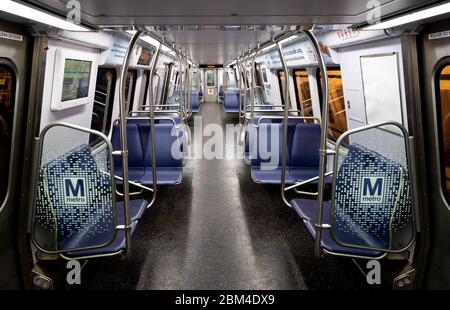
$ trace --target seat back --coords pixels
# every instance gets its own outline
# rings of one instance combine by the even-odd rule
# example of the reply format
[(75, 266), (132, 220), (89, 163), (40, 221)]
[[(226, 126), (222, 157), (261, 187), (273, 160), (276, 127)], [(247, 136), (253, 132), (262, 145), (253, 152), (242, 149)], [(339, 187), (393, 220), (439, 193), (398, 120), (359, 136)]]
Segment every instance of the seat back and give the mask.
[[(281, 168), (283, 144), (284, 144), (284, 130), (283, 132), (284, 125), (280, 123), (262, 123), (256, 128), (250, 126), (249, 128), (254, 128), (249, 131), (249, 149), (251, 161), (251, 165), (254, 167), (264, 167), (265, 170), (275, 170)], [(292, 141), (295, 130), (296, 124), (288, 124), (288, 139), (286, 144), (287, 152), (286, 160), (288, 164), (290, 160), (290, 152), (292, 145)]]
[(219, 88), (219, 94), (218, 92), (219, 98), (223, 100), (225, 96), (224, 88), (222, 84)]
[(321, 130), (320, 125), (316, 124), (310, 124), (300, 123), (295, 125), (295, 130), (292, 141), (292, 146), (290, 150), (290, 160), (287, 164), (291, 167), (299, 168), (302, 167), (319, 167), (320, 157), (320, 142)]
[[(180, 130), (175, 130), (173, 124), (155, 124), (155, 133), (156, 155), (156, 167), (182, 167), (181, 136)], [(151, 140), (148, 139), (145, 147), (144, 158), (145, 167), (151, 167), (152, 159), (152, 149)], [(150, 124), (142, 125), (147, 132), (150, 132)]]
[(199, 109), (200, 105), (200, 97), (198, 91), (192, 91), (191, 96), (191, 103), (192, 109), (193, 111), (197, 111)]
[[(142, 119), (132, 119), (127, 125), (127, 134), (128, 156), (128, 164), (130, 168), (138, 168), (144, 166), (144, 148), (147, 142), (149, 134), (148, 129), (147, 131), (140, 125), (148, 124), (148, 120)], [(120, 137), (120, 128), (119, 124), (114, 124), (111, 141), (114, 151), (121, 150)], [(114, 165), (118, 168), (122, 167), (122, 158), (118, 156), (114, 158)]]
[(226, 93), (224, 99), (224, 108), (227, 109), (234, 109), (238, 110), (240, 106), (239, 97), (239, 93), (235, 92), (228, 92), (230, 93)]
[(111, 163), (106, 155), (106, 161), (101, 164), (106, 167), (100, 169), (93, 155), (95, 151), (89, 145), (81, 145), (49, 162), (41, 165), (39, 172), (36, 196), (36, 207), (34, 215), (34, 228), (33, 233), (35, 242), (42, 248), (48, 251), (64, 251), (105, 246), (111, 242), (115, 236), (114, 215), (114, 206), (113, 183), (109, 174)]
[(353, 144), (349, 148), (348, 154), (346, 155), (336, 176), (336, 186), (334, 190), (334, 200), (332, 230), (332, 234), (339, 243), (357, 246), (391, 250), (400, 249), (405, 246), (412, 239), (412, 216), (409, 179), (408, 172), (403, 166), (388, 158), (357, 144)]

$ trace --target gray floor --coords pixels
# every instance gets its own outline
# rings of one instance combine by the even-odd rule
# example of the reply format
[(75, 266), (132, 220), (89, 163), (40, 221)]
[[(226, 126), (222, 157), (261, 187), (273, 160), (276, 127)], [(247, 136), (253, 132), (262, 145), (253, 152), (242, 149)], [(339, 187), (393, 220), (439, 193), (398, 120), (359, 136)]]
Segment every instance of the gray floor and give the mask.
[[(368, 289), (365, 279), (350, 260), (327, 257), (319, 260), (314, 257), (311, 239), (294, 211), (282, 204), (278, 186), (270, 187), (256, 184), (252, 181), (249, 170), (242, 160), (199, 159), (188, 161), (184, 170), (184, 179), (180, 186), (159, 188), (156, 205), (146, 213), (133, 238), (133, 253), (128, 259), (113, 258), (91, 261), (82, 274), (83, 288), (100, 289)], [(237, 122), (236, 118), (225, 115), (217, 103), (207, 103), (202, 105), (203, 126), (213, 123), (223, 125)]]

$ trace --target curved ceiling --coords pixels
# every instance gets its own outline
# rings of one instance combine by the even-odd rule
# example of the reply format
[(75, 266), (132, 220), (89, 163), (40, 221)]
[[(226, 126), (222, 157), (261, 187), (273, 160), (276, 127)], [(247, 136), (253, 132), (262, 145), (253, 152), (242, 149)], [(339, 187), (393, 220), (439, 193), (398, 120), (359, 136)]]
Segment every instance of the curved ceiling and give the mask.
[[(164, 28), (158, 34), (165, 37), (170, 42), (174, 42), (185, 50), (199, 63), (226, 63), (232, 60), (240, 53), (250, 47), (255, 47), (257, 43), (269, 40), (271, 35), (280, 31), (266, 26), (271, 25), (277, 25), (279, 30), (285, 25), (338, 24), (346, 25), (365, 23), (370, 13), (370, 6), (375, 0), (271, 0), (148, 0), (77, 0), (81, 3), (82, 21), (94, 27), (119, 26), (145, 26), (150, 25)], [(376, 0), (381, 6), (381, 13), (383, 17), (393, 15), (422, 6), (429, 5), (439, 1), (407, 0)], [(24, 1), (64, 16), (68, 13), (66, 5), (69, 0), (28, 0)], [(248, 26), (238, 30), (226, 29), (222, 26), (244, 26)], [(176, 29), (172, 26), (185, 26), (190, 29)]]

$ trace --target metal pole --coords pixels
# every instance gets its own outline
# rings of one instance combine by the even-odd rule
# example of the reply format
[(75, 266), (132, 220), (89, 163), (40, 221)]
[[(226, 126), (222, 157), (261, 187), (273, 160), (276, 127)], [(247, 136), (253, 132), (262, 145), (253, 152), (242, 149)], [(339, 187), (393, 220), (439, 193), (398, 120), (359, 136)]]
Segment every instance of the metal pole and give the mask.
[(317, 257), (321, 257), (321, 240), (323, 225), (323, 211), (324, 189), (324, 182), (326, 171), (326, 162), (328, 153), (327, 150), (327, 144), (328, 114), (329, 108), (328, 104), (329, 98), (329, 93), (328, 74), (326, 68), (326, 64), (318, 42), (316, 38), (312, 32), (308, 30), (302, 31), (310, 41), (314, 49), (321, 72), (322, 76), (322, 92), (323, 96), (322, 111), (322, 129), (321, 133), (320, 156), (318, 190), (317, 213), (316, 233), (315, 244), (315, 253)]
[(258, 55), (260, 50), (259, 51), (260, 44), (258, 44), (257, 50), (252, 60), (252, 89), (251, 96), (252, 104), (251, 111), (251, 115), (250, 119), (253, 120), (254, 114), (254, 104), (256, 97), (256, 86), (257, 88), (256, 81), (256, 59)]
[(127, 109), (125, 101), (126, 78), (127, 76), (129, 64), (134, 47), (143, 31), (136, 31), (132, 37), (125, 55), (120, 77), (121, 79), (119, 95), (120, 112), (119, 116), (120, 120), (120, 130), (121, 150), (123, 173), (123, 192), (125, 220), (126, 251), (126, 255), (131, 254), (131, 222), (129, 209), (129, 205), (128, 160), (127, 131)]
[(277, 42), (278, 53), (283, 67), (285, 72), (285, 79), (286, 83), (284, 96), (285, 96), (284, 116), (283, 125), (283, 141), (278, 142), (282, 144), (282, 160), (281, 183), (281, 195), (283, 200), (286, 205), (292, 208), (292, 205), (288, 202), (286, 198), (284, 188), (285, 190), (286, 180), (285, 181), (286, 173), (287, 149), (288, 125), (288, 120), (290, 107), (289, 88), (289, 84), (287, 80), (288, 72), (288, 68), (287, 64), (282, 48), (282, 44), (279, 42)]
[(149, 89), (148, 94), (149, 92), (150, 110), (150, 135), (152, 150), (152, 178), (153, 182), (152, 187), (153, 191), (152, 194), (152, 198), (148, 206), (149, 209), (154, 203), (156, 199), (157, 187), (156, 161), (156, 148), (155, 137), (154, 106), (153, 82), (153, 76), (158, 60), (162, 44), (161, 41), (158, 46), (151, 66), (150, 73), (151, 78), (149, 82)]

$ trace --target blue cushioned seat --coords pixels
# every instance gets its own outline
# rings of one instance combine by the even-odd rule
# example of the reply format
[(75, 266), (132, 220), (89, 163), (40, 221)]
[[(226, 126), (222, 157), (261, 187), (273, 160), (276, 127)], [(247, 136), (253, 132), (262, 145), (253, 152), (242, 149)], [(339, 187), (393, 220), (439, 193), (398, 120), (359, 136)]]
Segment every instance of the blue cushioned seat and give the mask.
[(200, 96), (198, 91), (192, 91), (191, 96), (191, 103), (192, 111), (193, 113), (197, 113), (200, 112)]
[[(128, 162), (129, 180), (132, 181), (136, 181), (136, 182), (142, 178), (144, 174), (144, 170), (142, 169), (144, 161), (143, 144), (142, 145), (140, 130), (137, 124), (133, 124), (129, 123), (131, 124), (127, 124), (127, 133), (128, 155)], [(111, 140), (112, 145), (114, 150), (120, 150), (120, 129), (118, 124), (115, 124), (113, 128), (113, 132)], [(122, 178), (123, 177), (122, 164), (122, 156), (114, 156), (115, 175), (116, 175)], [(117, 180), (117, 184), (121, 184), (121, 180)]]
[[(160, 124), (155, 127), (156, 161), (157, 184), (162, 185), (175, 185), (180, 183), (182, 179), (182, 171), (183, 163), (181, 149), (181, 143), (180, 138), (175, 135), (172, 135), (173, 125), (165, 124)], [(152, 161), (152, 146), (149, 139), (145, 148), (145, 156), (144, 160), (146, 164), (144, 176), (141, 178), (140, 182), (145, 185), (153, 185), (152, 169), (151, 165)]]
[[(331, 229), (324, 230), (322, 245), (326, 250), (344, 254), (374, 257), (382, 255), (380, 251), (361, 249), (357, 247), (369, 247), (378, 249), (395, 250), (402, 249), (411, 243), (413, 231), (409, 178), (406, 169), (398, 163), (375, 152), (353, 143), (349, 148), (336, 176), (335, 206), (332, 212), (330, 202), (324, 202), (323, 215), (323, 223), (332, 225)], [(316, 200), (294, 199), (290, 203), (305, 223), (310, 233), (315, 237), (315, 225), (317, 221)], [(330, 220), (333, 213), (333, 221)]]
[[(116, 253), (125, 247), (125, 236), (123, 232), (117, 232), (116, 237), (111, 241), (114, 233), (112, 199), (112, 188), (111, 177), (104, 173), (97, 164), (97, 159), (102, 165), (110, 166), (109, 158), (101, 156), (95, 159), (91, 147), (87, 145), (83, 145), (47, 163), (41, 167), (38, 186), (36, 224), (40, 233), (37, 238), (43, 234), (45, 243), (45, 235), (51, 236), (53, 230), (58, 233), (49, 239), (53, 245), (56, 239), (56, 250), (67, 250), (90, 247), (97, 247), (89, 250), (77, 251), (67, 254), (72, 257)], [(144, 199), (130, 200), (129, 208), (133, 231), (136, 225), (136, 221), (142, 218), (148, 204)], [(67, 202), (67, 178), (71, 180), (82, 180), (82, 185), (77, 185), (72, 190), (86, 199), (82, 202)], [(116, 225), (125, 225), (125, 220), (123, 202), (117, 202), (116, 207)], [(52, 217), (47, 215), (49, 209), (51, 209)]]
[(227, 113), (239, 113), (240, 111), (240, 97), (239, 92), (235, 92), (231, 91), (227, 93), (225, 93), (224, 102), (224, 111)]
[[(316, 234), (317, 212), (317, 200), (295, 199), (291, 201), (292, 206), (303, 221), (308, 231), (315, 240)], [(330, 252), (353, 255), (377, 258), (383, 254), (382, 252), (362, 249), (345, 247), (336, 243), (331, 236), (329, 228), (322, 230), (321, 243), (322, 248)], [(324, 202), (323, 207), (323, 215), (322, 224), (331, 224), (331, 206), (329, 202)]]
[[(284, 140), (284, 125), (279, 123), (278, 118), (276, 123), (268, 122), (263, 122), (249, 133), (246, 155), (246, 159), (251, 159), (251, 171), (252, 177), (257, 183), (268, 184), (281, 184), (281, 178), (282, 145)], [(286, 174), (285, 181), (288, 185), (307, 180), (319, 176), (320, 125), (314, 124), (305, 124), (302, 120), (296, 119), (292, 119), (288, 124), (288, 133), (286, 145), (287, 149), (286, 160)], [(267, 152), (263, 146), (265, 142), (264, 136), (270, 141), (267, 142), (269, 153), (273, 153), (279, 159), (270, 165), (273, 165), (267, 168), (267, 163), (271, 159), (262, 159), (262, 152)], [(270, 149), (272, 141), (279, 144), (275, 150)], [(325, 180), (328, 184), (331, 180), (328, 176)], [(276, 130), (275, 134), (271, 133)]]
[(225, 97), (225, 94), (223, 85), (222, 84), (219, 88), (219, 94), (218, 92), (219, 99), (223, 101)]
[[(172, 122), (168, 123), (155, 123), (156, 164), (157, 184), (162, 185), (174, 185), (178, 184), (182, 181), (183, 161), (182, 147), (184, 138), (183, 131), (175, 128)], [(152, 169), (152, 157), (150, 133), (150, 122), (146, 119), (130, 119), (131, 123), (127, 123), (127, 129), (129, 156), (129, 180), (138, 183), (148, 186), (153, 184)], [(119, 126), (115, 125), (112, 137), (114, 149), (118, 149), (119, 143)], [(115, 174), (122, 177), (122, 168), (121, 157), (115, 159), (116, 169)], [(118, 185), (123, 182), (117, 181)], [(135, 152), (132, 156), (131, 152)]]

